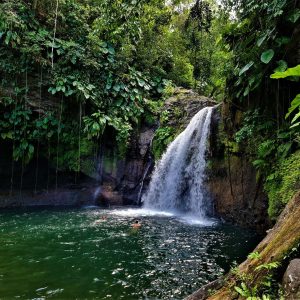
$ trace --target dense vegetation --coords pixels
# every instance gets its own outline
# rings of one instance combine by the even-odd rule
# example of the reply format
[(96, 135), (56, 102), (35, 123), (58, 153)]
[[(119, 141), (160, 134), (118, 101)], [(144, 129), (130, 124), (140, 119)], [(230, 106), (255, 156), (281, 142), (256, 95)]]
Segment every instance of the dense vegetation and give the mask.
[[(296, 53), (299, 40), (298, 31), (300, 13), (298, 1), (278, 1), (265, 1), (262, 5), (258, 5), (251, 1), (242, 1), (236, 9), (238, 18), (237, 22), (231, 23), (225, 31), (224, 37), (234, 54), (233, 57), (235, 69), (228, 79), (228, 92), (232, 112), (243, 111), (243, 122), (227, 124), (233, 135), (233, 139), (247, 152), (258, 172), (258, 177), (262, 177), (265, 183), (265, 188), (269, 197), (269, 214), (271, 218), (275, 219), (286, 203), (299, 187), (300, 171), (296, 152), (300, 148), (299, 131), (299, 113), (294, 113), (299, 111), (299, 67), (294, 68), (300, 62)], [(288, 174), (284, 174), (288, 170)]]
[[(258, 5), (253, 1), (223, 1), (217, 4), (212, 1), (157, 1), (123, 1), (69, 0), (49, 1), (45, 0), (17, 1), (5, 0), (0, 5), (0, 39), (1, 107), (0, 128), (2, 140), (11, 141), (13, 152), (13, 159), (26, 164), (36, 156), (45, 156), (59, 169), (81, 170), (81, 157), (96, 152), (100, 139), (106, 128), (111, 128), (119, 148), (119, 154), (124, 155), (133, 129), (143, 122), (154, 123), (163, 100), (175, 85), (191, 88), (229, 103), (231, 116), (226, 116), (225, 128), (229, 140), (236, 142), (250, 158), (265, 182), (265, 188), (269, 195), (270, 203), (269, 213), (272, 218), (276, 217), (292, 192), (297, 189), (300, 176), (295, 158), (299, 143), (299, 96), (297, 92), (299, 74), (297, 47), (299, 38), (298, 29), (300, 13), (297, 1), (268, 0)], [(170, 129), (162, 127), (158, 131), (158, 142), (163, 145), (170, 141)], [(282, 173), (285, 168), (293, 171), (292, 181)], [(235, 122), (235, 117), (240, 111), (243, 121)]]
[(13, 158), (26, 164), (36, 155), (45, 156), (58, 168), (81, 171), (81, 157), (94, 151), (106, 127), (113, 128), (121, 155), (125, 153), (132, 129), (143, 121), (154, 122), (164, 88), (175, 84), (180, 86), (191, 87), (217, 95), (222, 95), (225, 79), (222, 68), (215, 68), (224, 62), (220, 59), (223, 49), (213, 46), (221, 23), (217, 22), (210, 33), (214, 11), (210, 6), (197, 3), (193, 9), (194, 13), (190, 13), (189, 5), (179, 5), (178, 0), (165, 5), (163, 1), (97, 1), (89, 0), (81, 1), (69, 0), (49, 1), (45, 0), (25, 1), (6, 1), (0, 3), (0, 34), (1, 112), (0, 127), (2, 139), (12, 141), (13, 146)]
[[(274, 221), (286, 204), (300, 187), (300, 106), (299, 79), (300, 1), (282, 0), (255, 1), (251, 0), (194, 1), (126, 0), (5, 0), (0, 2), (0, 144), (10, 145), (12, 152), (12, 164), (17, 160), (23, 167), (34, 159), (45, 158), (57, 169), (81, 172), (84, 168), (82, 157), (96, 155), (104, 133), (109, 130), (118, 147), (118, 155), (125, 155), (133, 131), (142, 124), (155, 124), (160, 118), (162, 126), (157, 131), (155, 143), (160, 155), (174, 135), (173, 129), (165, 126), (166, 112), (161, 111), (165, 98), (171, 95), (175, 86), (195, 89), (200, 93), (224, 102), (224, 143), (228, 149), (227, 154), (238, 152), (247, 157), (257, 169), (257, 180), (262, 180), (269, 199), (269, 216)], [(237, 292), (248, 294), (238, 287)]]
[[(146, 1), (48, 0), (20, 1), (5, 0), (0, 5), (0, 42), (1, 104), (0, 131), (2, 140), (11, 141), (13, 158), (25, 165), (35, 157), (44, 156), (58, 169), (82, 170), (81, 157), (97, 152), (99, 141), (106, 128), (111, 128), (119, 148), (119, 154), (124, 155), (133, 130), (143, 122), (154, 123), (164, 99), (176, 85), (196, 89), (201, 93), (229, 103), (231, 115), (225, 117), (225, 130), (228, 134), (228, 145), (237, 142), (253, 163), (266, 182), (265, 187), (270, 199), (269, 213), (272, 218), (276, 217), (290, 196), (298, 187), (300, 177), (296, 152), (299, 147), (299, 97), (297, 93), (299, 72), (297, 50), (300, 12), (297, 1), (268, 0), (258, 5), (251, 0), (214, 2), (210, 1)], [(156, 142), (164, 147), (172, 139), (171, 128), (163, 127), (158, 130)], [(294, 176), (285, 176), (282, 169), (290, 169)], [(236, 114), (243, 112), (242, 121), (236, 122)]]
[[(267, 193), (269, 203), (268, 212), (271, 219), (275, 221), (285, 206), (300, 188), (300, 168), (299, 161), (300, 135), (299, 110), (300, 106), (299, 95), (299, 20), (300, 16), (299, 1), (283, 1), (271, 0), (260, 2), (244, 0), (226, 4), (228, 9), (234, 9), (236, 16), (236, 21), (228, 24), (223, 34), (223, 42), (230, 47), (234, 69), (227, 79), (227, 92), (225, 120), (226, 142), (229, 152), (238, 152), (247, 157), (253, 164), (257, 171), (257, 181), (262, 182)], [(283, 295), (280, 283), (288, 258), (293, 257), (295, 253), (281, 253), (281, 261), (273, 261), (272, 257), (268, 257), (270, 263), (260, 265), (248, 274), (237, 274), (238, 284), (233, 287), (237, 294), (247, 299), (280, 299)], [(295, 245), (291, 252), (299, 253), (297, 237), (294, 237)], [(250, 259), (260, 261), (260, 253), (253, 253)], [(259, 270), (264, 270), (261, 280), (255, 283)]]

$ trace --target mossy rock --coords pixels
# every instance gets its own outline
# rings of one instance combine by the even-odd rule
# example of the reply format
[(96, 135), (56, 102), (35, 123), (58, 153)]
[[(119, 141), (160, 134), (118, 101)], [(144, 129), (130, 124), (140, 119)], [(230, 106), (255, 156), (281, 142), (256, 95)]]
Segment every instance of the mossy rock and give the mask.
[(241, 281), (241, 276), (245, 279), (250, 278), (247, 284), (248, 288), (251, 289), (256, 288), (259, 296), (259, 291), (265, 288), (264, 283), (266, 278), (267, 272), (266, 268), (261, 268), (258, 266), (269, 265), (275, 262), (280, 263), (284, 261), (295, 248), (299, 247), (300, 237), (300, 190), (287, 205), (273, 228), (268, 233), (266, 237), (258, 245), (253, 252), (258, 254), (256, 258), (250, 257), (239, 266), (235, 271), (230, 273), (222, 280), (218, 284), (215, 288), (216, 290), (212, 296), (208, 292), (204, 293), (206, 287), (204, 287), (185, 299), (188, 300), (202, 300), (206, 299), (213, 300), (222, 300), (245, 299), (235, 291), (235, 287), (239, 285)]
[(279, 162), (278, 166), (276, 168), (275, 172), (268, 176), (265, 185), (265, 190), (267, 191), (269, 200), (269, 207), (268, 212), (271, 218), (275, 220), (282, 210), (287, 203), (295, 193), (296, 191), (300, 189), (300, 151), (297, 151), (288, 158)]

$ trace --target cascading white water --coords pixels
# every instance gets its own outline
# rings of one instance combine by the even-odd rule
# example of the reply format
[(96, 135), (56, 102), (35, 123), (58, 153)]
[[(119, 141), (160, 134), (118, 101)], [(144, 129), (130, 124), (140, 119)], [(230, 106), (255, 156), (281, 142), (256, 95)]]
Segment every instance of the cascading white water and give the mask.
[(147, 193), (143, 196), (144, 208), (165, 211), (173, 211), (186, 213), (201, 218), (205, 218), (209, 212), (210, 208), (204, 189), (203, 184), (205, 173), (206, 162), (205, 155), (207, 147), (207, 140), (209, 132), (213, 107), (206, 107), (197, 113), (193, 118), (186, 129), (171, 143), (162, 158), (156, 166)]

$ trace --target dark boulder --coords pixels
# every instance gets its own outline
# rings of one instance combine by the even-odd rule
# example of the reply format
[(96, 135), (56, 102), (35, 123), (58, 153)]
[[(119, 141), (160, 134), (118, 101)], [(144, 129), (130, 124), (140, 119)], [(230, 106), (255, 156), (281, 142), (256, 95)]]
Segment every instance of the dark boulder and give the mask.
[(283, 286), (285, 298), (286, 299), (292, 300), (296, 300), (300, 299), (300, 259), (293, 259), (289, 264), (287, 269), (283, 277)]

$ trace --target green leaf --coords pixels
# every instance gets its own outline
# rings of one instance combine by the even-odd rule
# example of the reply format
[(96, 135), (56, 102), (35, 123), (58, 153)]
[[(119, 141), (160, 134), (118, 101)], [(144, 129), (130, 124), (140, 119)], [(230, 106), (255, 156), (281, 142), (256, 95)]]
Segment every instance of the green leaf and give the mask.
[(123, 99), (117, 99), (119, 100), (115, 101), (115, 105), (119, 107), (120, 106), (122, 105), (123, 101)]
[(248, 85), (244, 91), (243, 96), (246, 97), (249, 93), (250, 92), (250, 88)]
[(261, 57), (261, 61), (266, 64), (267, 64), (271, 61), (274, 56), (275, 53), (273, 49), (270, 49), (262, 53)]
[(282, 60), (281, 60), (277, 62), (278, 66), (274, 71), (275, 72), (283, 72), (287, 70), (288, 66), (286, 61)]
[(300, 117), (300, 112), (298, 112), (294, 117), (291, 122), (293, 125)]
[(3, 139), (7, 139), (5, 138), (12, 139), (13, 137), (13, 132), (8, 132), (6, 133), (1, 133), (2, 140)]
[(259, 252), (257, 251), (255, 252), (253, 252), (248, 255), (248, 258), (251, 259), (259, 259), (261, 257)]
[(299, 126), (300, 124), (300, 122), (298, 122), (294, 124), (289, 128), (294, 128)]
[(8, 45), (10, 41), (12, 34), (11, 30), (10, 32), (9, 30), (6, 35), (5, 42), (6, 45)]
[(246, 65), (240, 70), (239, 75), (240, 76), (251, 68), (254, 64), (254, 62), (252, 61), (250, 62)]
[(56, 88), (51, 87), (48, 89), (48, 93), (49, 92), (54, 95), (57, 91)]
[(242, 281), (241, 286), (245, 292), (246, 291), (247, 291), (248, 288), (247, 287), (245, 283), (243, 282)]
[(293, 143), (292, 142), (288, 142), (288, 143), (283, 144), (279, 146), (277, 152), (280, 153), (280, 157), (282, 158), (286, 158), (290, 151)]
[(93, 130), (95, 131), (99, 131), (100, 129), (100, 127), (98, 123), (96, 122), (94, 122), (92, 126)]
[(143, 87), (145, 85), (145, 81), (141, 79), (138, 79), (138, 82), (139, 86)]
[(121, 86), (119, 84), (115, 84), (113, 88), (116, 92), (119, 92), (121, 88)]
[(65, 91), (65, 96), (69, 96), (73, 94), (75, 92), (73, 90), (69, 89), (66, 93)]
[(239, 295), (240, 293), (240, 295), (245, 297), (246, 296), (244, 291), (239, 287), (235, 286), (234, 288)]
[(109, 53), (109, 50), (106, 48), (101, 48), (101, 52), (105, 54)]
[(285, 36), (281, 36), (281, 37), (276, 38), (276, 40), (275, 40), (279, 47), (284, 46), (282, 45), (287, 45), (290, 41), (291, 39), (289, 37)]
[(297, 94), (299, 95), (295, 95), (297, 96), (292, 100), (291, 105), (288, 111), (288, 112), (285, 117), (287, 119), (293, 111), (294, 111), (298, 108), (300, 108), (300, 94)]
[(268, 36), (268, 34), (263, 35), (261, 38), (259, 38), (257, 42), (257, 46), (260, 47)]
[(28, 151), (29, 151), (30, 154), (33, 154), (34, 152), (34, 146), (30, 144), (29, 147)]
[(264, 160), (260, 159), (256, 160), (252, 162), (253, 166), (257, 167), (255, 168), (260, 168), (260, 167), (265, 165), (266, 162)]
[(298, 8), (294, 10), (290, 16), (289, 14), (288, 20), (293, 23), (296, 23), (300, 17), (300, 9)]
[(110, 63), (113, 63), (114, 62), (114, 58), (109, 56), (108, 58), (107, 58)]
[(162, 86), (159, 86), (157, 89), (158, 94), (159, 93), (163, 93), (164, 89)]
[(296, 76), (300, 76), (300, 65), (298, 65), (295, 67), (287, 69), (285, 72), (277, 72), (271, 75), (270, 78), (274, 79), (287, 78), (285, 77)]
[(106, 48), (107, 47), (107, 43), (103, 41), (101, 41), (100, 44), (101, 47)]
[(113, 47), (109, 46), (108, 48), (108, 52), (113, 55), (115, 54), (115, 49)]

